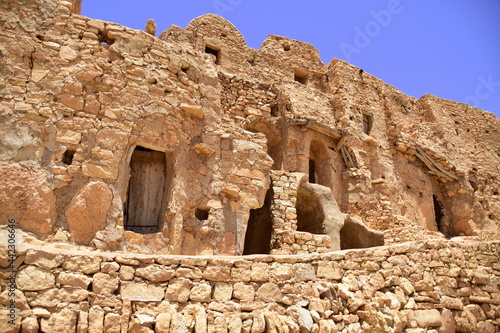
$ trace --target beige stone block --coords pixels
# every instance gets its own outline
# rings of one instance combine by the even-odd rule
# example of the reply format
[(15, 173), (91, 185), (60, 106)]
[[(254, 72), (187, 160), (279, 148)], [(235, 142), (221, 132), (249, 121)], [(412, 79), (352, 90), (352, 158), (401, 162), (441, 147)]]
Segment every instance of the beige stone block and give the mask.
[(265, 331), (266, 325), (264, 311), (260, 310), (258, 310), (253, 312), (253, 323), (251, 331), (253, 333), (262, 333)]
[(84, 100), (81, 96), (77, 96), (69, 94), (62, 94), (59, 99), (60, 102), (65, 105), (77, 111), (82, 110), (83, 110), (84, 106)]
[(271, 265), (271, 269), (270, 273), (271, 279), (275, 282), (285, 281), (290, 279), (292, 277), (293, 271), (293, 266), (289, 264), (274, 263)]
[(94, 177), (106, 179), (116, 179), (118, 176), (118, 168), (115, 166), (107, 166), (99, 165), (87, 162), (83, 162), (85, 163), (82, 163), (82, 173), (86, 176), (90, 177)]
[(104, 333), (104, 310), (99, 306), (92, 306), (90, 310), (89, 309), (88, 322), (88, 333)]
[(220, 282), (219, 283), (215, 283), (214, 289), (213, 298), (215, 301), (224, 302), (231, 300), (233, 291), (233, 287), (230, 283), (226, 283)]
[(203, 118), (204, 114), (204, 112), (201, 106), (194, 105), (183, 103), (182, 104), (181, 102), (180, 107), (186, 114), (191, 115), (197, 118)]
[(95, 19), (91, 19), (87, 21), (87, 25), (90, 27), (95, 28), (100, 31), (104, 30), (105, 26), (105, 22), (100, 20)]
[(96, 273), (100, 271), (100, 265), (103, 259), (99, 257), (92, 257), (81, 255), (83, 256), (74, 256), (66, 260), (62, 265), (63, 269), (72, 271), (81, 272), (87, 274), (91, 274)]
[(120, 333), (121, 331), (121, 317), (119, 314), (111, 313), (107, 313), (104, 319), (104, 332), (109, 333)]
[(21, 323), (21, 333), (38, 333), (40, 328), (37, 320), (36, 316), (31, 316), (23, 319)]
[(16, 277), (16, 285), (19, 290), (28, 291), (36, 291), (48, 289), (53, 288), (55, 284), (55, 278), (53, 274), (40, 268), (33, 266), (29, 266), (19, 272)]
[(269, 277), (269, 265), (266, 263), (252, 263), (252, 266), (250, 274), (251, 280), (257, 282), (263, 282), (268, 281)]
[(242, 331), (242, 321), (240, 317), (236, 315), (231, 317), (230, 316), (228, 327), (228, 333), (241, 333)]
[(432, 310), (419, 310), (415, 311), (415, 320), (416, 320), (419, 327), (424, 328), (437, 327), (441, 326), (441, 315), (438, 310), (434, 309), (430, 309)]
[(31, 249), (27, 251), (25, 260), (23, 261), (27, 264), (34, 265), (39, 267), (43, 269), (50, 270), (59, 266), (63, 263), (65, 259), (64, 255), (57, 253), (44, 252), (39, 250), (33, 250)]
[(73, 82), (68, 82), (63, 88), (63, 92), (67, 92), (74, 95), (81, 95), (82, 93), (83, 87), (81, 83), (77, 81), (71, 81)]
[(268, 302), (280, 302), (282, 298), (282, 294), (278, 285), (274, 283), (265, 283), (258, 289), (257, 293), (258, 297), (261, 301)]
[(242, 281), (249, 282), (251, 279), (250, 269), (249, 269), (242, 267), (233, 267), (231, 270), (231, 280), (235, 282), (238, 281)]
[(62, 271), (64, 272), (59, 273), (56, 279), (56, 282), (63, 285), (68, 285), (85, 289), (87, 289), (89, 284), (92, 282), (92, 278), (91, 278), (86, 275), (78, 273), (72, 272), (66, 272)]
[(480, 268), (473, 271), (473, 283), (475, 284), (479, 284), (486, 285), (490, 284), (491, 280), (490, 278), (490, 274), (483, 269)]
[(120, 265), (118, 263), (114, 262), (102, 262), (101, 265), (101, 272), (104, 273), (116, 272), (120, 269)]
[(155, 285), (144, 283), (122, 282), (120, 288), (120, 294), (123, 299), (129, 299), (132, 301), (160, 301), (164, 299), (165, 293), (165, 288)]
[(43, 308), (40, 308), (36, 307), (32, 309), (34, 315), (38, 317), (45, 318), (49, 318), (51, 314), (47, 309)]
[(129, 281), (133, 279), (135, 275), (135, 270), (133, 267), (127, 266), (123, 266), (121, 267), (120, 268), (120, 273), (119, 275), (121, 280)]
[(63, 333), (76, 332), (76, 327), (77, 315), (76, 311), (71, 310), (66, 308), (58, 312), (52, 314), (49, 319), (48, 323), (48, 327), (50, 327), (50, 332), (59, 333)]
[(77, 79), (84, 82), (89, 82), (96, 78), (97, 77), (102, 75), (103, 73), (102, 69), (100, 68), (96, 65), (90, 65), (86, 67), (85, 67), (76, 74)]
[(231, 270), (230, 267), (223, 267), (215, 265), (208, 265), (205, 269), (203, 273), (203, 279), (211, 281), (223, 282), (224, 281), (230, 281), (230, 274)]
[(138, 268), (135, 270), (135, 274), (147, 280), (158, 283), (159, 282), (163, 282), (168, 281), (174, 277), (175, 270), (168, 268), (164, 266), (158, 265), (152, 264), (154, 265), (149, 265), (145, 267)]
[(189, 295), (190, 300), (200, 302), (210, 302), (211, 300), (212, 288), (210, 284), (208, 283), (202, 282), (194, 285), (190, 292), (190, 297)]
[(234, 284), (233, 289), (233, 298), (238, 299), (242, 301), (253, 301), (255, 296), (255, 291), (253, 286), (242, 282), (239, 282)]
[(108, 274), (104, 273), (95, 273), (93, 277), (92, 289), (94, 293), (104, 295), (113, 295), (114, 291), (118, 289), (119, 285), (119, 279)]
[[(21, 317), (14, 314), (11, 314), (9, 310), (5, 309), (0, 309), (0, 332), (11, 333), (18, 333), (20, 329), (21, 325)], [(8, 322), (12, 320), (13, 320), (13, 324)]]
[(304, 281), (311, 281), (315, 279), (315, 272), (314, 268), (311, 264), (301, 263), (297, 263), (299, 264), (295, 264), (294, 269), (295, 267), (295, 273), (294, 275), (295, 281), (299, 282)]
[(453, 310), (463, 310), (464, 305), (463, 304), (462, 300), (459, 298), (454, 298), (446, 296), (442, 296), (440, 299), (440, 302), (445, 308)]
[(190, 281), (186, 279), (174, 279), (170, 281), (165, 294), (165, 299), (172, 301), (179, 302), (185, 302), (189, 299), (190, 293)]
[(62, 59), (67, 60), (73, 60), (77, 58), (78, 54), (79, 53), (72, 48), (68, 46), (62, 46), (60, 49), (59, 53), (59, 57)]
[(168, 313), (161, 313), (156, 317), (155, 332), (159, 333), (164, 332), (169, 332), (172, 318), (172, 314)]
[(40, 64), (35, 62), (33, 65), (33, 68), (31, 74), (31, 79), (32, 81), (37, 83), (43, 79), (50, 71), (50, 70), (45, 68), (44, 66)]
[(340, 267), (336, 267), (332, 262), (319, 262), (318, 265), (317, 270), (317, 274), (318, 278), (323, 278), (335, 280), (340, 280), (342, 277), (342, 271)]
[[(19, 311), (30, 310), (30, 305), (29, 307), (28, 301), (22, 291), (18, 290), (14, 291), (15, 302), (16, 300), (15, 306), (18, 312)], [(10, 305), (11, 299), (13, 299), (12, 292), (10, 288), (6, 288), (3, 292), (0, 293), (0, 304), (8, 308)], [(6, 285), (10, 287), (8, 284)]]
[(87, 183), (84, 188), (80, 190), (78, 194), (73, 197), (65, 214), (67, 219), (69, 230), (73, 237), (74, 241), (80, 244), (89, 244), (94, 237), (96, 232), (105, 228), (108, 211), (110, 207), (113, 196), (108, 186), (102, 181)]

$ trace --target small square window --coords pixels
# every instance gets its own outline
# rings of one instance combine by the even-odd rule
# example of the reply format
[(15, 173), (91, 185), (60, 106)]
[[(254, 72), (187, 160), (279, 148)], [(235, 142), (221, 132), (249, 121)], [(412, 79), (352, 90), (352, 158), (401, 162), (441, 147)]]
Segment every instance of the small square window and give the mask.
[(208, 46), (205, 46), (205, 53), (211, 54), (215, 56), (215, 64), (219, 64), (220, 62), (220, 50), (216, 48), (212, 47)]
[(303, 71), (299, 69), (295, 69), (294, 78), (294, 80), (300, 83), (305, 84), (307, 83), (307, 72)]

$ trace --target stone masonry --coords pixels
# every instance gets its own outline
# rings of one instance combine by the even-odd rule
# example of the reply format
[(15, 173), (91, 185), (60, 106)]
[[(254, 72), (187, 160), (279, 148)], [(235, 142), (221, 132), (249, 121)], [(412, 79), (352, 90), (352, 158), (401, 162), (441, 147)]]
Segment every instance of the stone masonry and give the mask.
[[(0, 246), (1, 332), (494, 332), (500, 331), (499, 255), (500, 223), (500, 119), (481, 109), (429, 95), (413, 98), (347, 62), (335, 58), (325, 65), (313, 45), (279, 36), (268, 36), (259, 49), (249, 48), (240, 32), (224, 18), (209, 14), (193, 19), (186, 28), (172, 26), (156, 37), (156, 24), (149, 19), (144, 32), (80, 15), (81, 0), (4, 0), (0, 1), (0, 240), (7, 245), (9, 221), (16, 220), (16, 260), (10, 265), (5, 248)], [(7, 326), (9, 279), (12, 264), (16, 270), (16, 324)]]

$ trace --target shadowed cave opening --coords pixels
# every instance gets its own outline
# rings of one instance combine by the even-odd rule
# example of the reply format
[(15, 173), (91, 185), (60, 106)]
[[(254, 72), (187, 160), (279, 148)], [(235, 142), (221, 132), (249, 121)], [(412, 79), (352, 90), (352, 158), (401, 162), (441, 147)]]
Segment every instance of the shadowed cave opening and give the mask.
[(205, 53), (214, 55), (215, 57), (215, 64), (220, 64), (220, 50), (214, 47), (208, 46), (209, 45), (205, 46)]
[(272, 225), (271, 202), (274, 195), (272, 188), (267, 191), (263, 206), (260, 208), (250, 210), (250, 216), (248, 222), (245, 238), (243, 255), (256, 254), (269, 254), (270, 248), (272, 229)]
[(296, 207), (297, 217), (297, 231), (307, 232), (315, 234), (324, 234), (325, 232), (323, 223), (325, 218), (320, 202), (316, 195), (312, 192), (305, 190), (302, 186), (298, 188), (297, 197)]
[(62, 157), (62, 162), (67, 165), (71, 165), (75, 154), (77, 152), (74, 150), (69, 149), (65, 151)]
[(433, 204), (435, 219), (438, 230), (442, 233), (447, 237), (449, 237), (449, 233), (444, 231), (443, 225), (443, 221), (444, 215), (443, 210), (443, 206), (441, 202), (437, 197), (436, 195), (433, 195)]
[(304, 71), (299, 69), (295, 69), (294, 76), (294, 80), (302, 84), (307, 84), (307, 72)]
[(125, 230), (132, 231), (143, 234), (154, 233), (159, 231), (159, 226), (162, 221), (165, 203), (165, 190), (167, 186), (167, 158), (165, 152), (155, 151), (141, 146), (137, 146), (132, 154), (130, 162), (130, 177), (128, 189), (127, 198), (124, 209), (124, 218)]

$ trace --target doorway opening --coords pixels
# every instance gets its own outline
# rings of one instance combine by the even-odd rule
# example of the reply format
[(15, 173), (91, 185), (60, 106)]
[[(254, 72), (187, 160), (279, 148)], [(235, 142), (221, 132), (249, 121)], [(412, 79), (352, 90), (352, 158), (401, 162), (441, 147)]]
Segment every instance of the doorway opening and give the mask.
[(309, 176), (309, 183), (316, 183), (331, 188), (332, 184), (332, 171), (331, 160), (325, 144), (321, 140), (317, 139), (313, 139), (310, 144), (309, 161), (309, 168), (308, 172)]
[(446, 235), (448, 234), (443, 230), (443, 217), (444, 219), (443, 207), (442, 203), (439, 200), (436, 195), (433, 195), (433, 202), (435, 219), (438, 230), (442, 233)]
[(260, 208), (250, 210), (250, 213), (245, 238), (243, 255), (254, 254), (270, 254), (270, 248), (272, 229), (272, 223), (271, 202), (274, 195), (274, 192), (271, 187), (267, 192), (263, 206)]
[(296, 210), (297, 214), (297, 231), (307, 232), (315, 234), (325, 234), (324, 222), (325, 216), (318, 196), (308, 188), (300, 186), (297, 192)]
[(310, 159), (309, 160), (309, 183), (316, 183), (316, 164), (314, 160)]
[(154, 233), (159, 231), (163, 216), (165, 205), (165, 196), (167, 185), (167, 157), (165, 152), (155, 151), (141, 146), (137, 146), (132, 154), (130, 162), (130, 177), (127, 195), (127, 200), (124, 209), (125, 230), (131, 231), (143, 234)]

